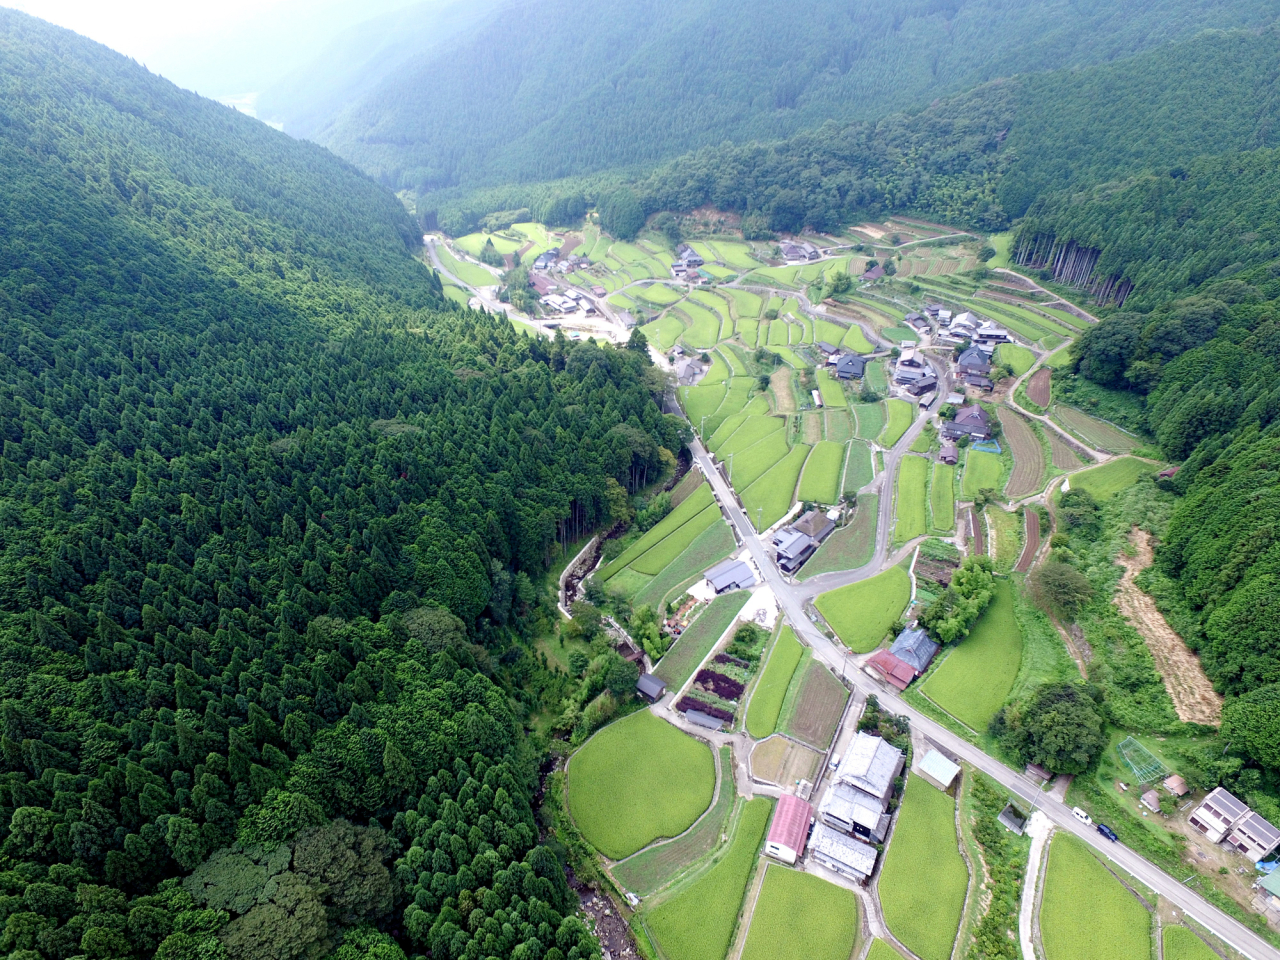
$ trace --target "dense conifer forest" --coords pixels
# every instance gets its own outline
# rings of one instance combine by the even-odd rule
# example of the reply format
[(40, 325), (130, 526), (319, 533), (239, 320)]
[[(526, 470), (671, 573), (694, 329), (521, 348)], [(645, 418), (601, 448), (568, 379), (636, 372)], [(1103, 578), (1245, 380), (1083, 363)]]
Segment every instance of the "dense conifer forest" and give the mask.
[(1211, 28), (1255, 28), (1271, 21), (1275, 10), (1258, 0), (1229, 0), (1209, 5), (1187, 0), (1014, 4), (985, 0), (876, 2), (812, 2), (801, 11), (777, 3), (655, 0), (589, 5), (550, 0), (539, 4), (500, 4), (483, 23), (440, 44), (425, 32), (417, 56), (408, 56), (355, 102), (333, 101), (318, 109), (314, 93), (331, 85), (332, 62), (328, 57), (313, 69), (314, 83), (292, 83), (292, 95), (265, 95), (264, 106), (293, 133), (317, 140), (394, 187), (425, 191), (555, 179), (617, 168), (644, 168), (702, 146), (790, 136), (828, 121), (876, 120), (898, 110), (913, 110), (995, 78), (1111, 62)]
[[(759, 230), (832, 229), (860, 218), (905, 211), (980, 230), (1000, 230), (1029, 211), (1047, 230), (1054, 215), (1068, 231), (1070, 214), (1087, 219), (1097, 207), (1079, 191), (1157, 169), (1164, 175), (1177, 166), (1184, 174), (1203, 157), (1280, 145), (1279, 46), (1275, 27), (1258, 32), (1211, 32), (1109, 65), (1001, 79), (937, 102), (922, 110), (844, 124), (832, 122), (783, 140), (710, 146), (639, 174), (612, 173), (542, 184), (516, 185), (419, 198), (420, 211), (452, 233), (468, 232), (490, 211), (521, 208), (547, 212), (555, 202), (576, 196), (603, 204), (623, 186), (634, 192), (645, 215), (664, 210), (688, 211), (706, 204), (752, 217)], [(1216, 183), (1214, 223), (1223, 221), (1222, 208), (1248, 202), (1249, 184)], [(1124, 218), (1109, 217), (1115, 231)]]
[(438, 958), (520, 957), (577, 960), (597, 954), (556, 856), (540, 844), (531, 804), (537, 753), (524, 742), (524, 717), (564, 697), (564, 675), (549, 673), (525, 642), (549, 617), (536, 583), (557, 541), (580, 535), (682, 443), (681, 429), (655, 405), (645, 355), (612, 347), (549, 345), (518, 335), (507, 321), (447, 305), (438, 279), (415, 258), (418, 231), (395, 197), (337, 158), (172, 86), (104, 47), (7, 10), (0, 15), (0, 353), (5, 389), (0, 397), (0, 807), (2, 948), (28, 960), (88, 957), (397, 957), (403, 944)]

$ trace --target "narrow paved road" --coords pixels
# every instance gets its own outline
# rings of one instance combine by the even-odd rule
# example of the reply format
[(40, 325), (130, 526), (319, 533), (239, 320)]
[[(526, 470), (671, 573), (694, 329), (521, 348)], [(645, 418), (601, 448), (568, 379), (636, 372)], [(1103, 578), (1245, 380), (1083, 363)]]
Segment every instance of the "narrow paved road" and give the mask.
[[(804, 613), (802, 597), (777, 569), (728, 485), (701, 444), (694, 440), (694, 457), (710, 482), (726, 514), (778, 600), (785, 617), (818, 657), (865, 696), (873, 694), (889, 709), (908, 718), (915, 729), (952, 754), (984, 772), (1048, 817), (1058, 829), (1070, 832), (1210, 930), (1236, 950), (1255, 960), (1280, 960), (1280, 951), (1236, 920), (1214, 906), (1127, 847), (1105, 840), (1096, 830), (1077, 821), (1064, 803), (1039, 791), (1032, 782), (910, 706), (891, 688), (879, 683), (852, 665), (847, 651), (831, 642)], [(886, 480), (891, 465), (886, 457)]]

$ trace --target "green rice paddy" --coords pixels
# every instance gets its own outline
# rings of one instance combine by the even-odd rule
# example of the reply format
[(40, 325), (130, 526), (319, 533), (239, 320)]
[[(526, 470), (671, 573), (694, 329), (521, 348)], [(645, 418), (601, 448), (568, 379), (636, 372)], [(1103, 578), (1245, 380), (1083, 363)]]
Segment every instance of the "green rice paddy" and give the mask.
[(984, 489), (1000, 490), (1003, 485), (1004, 463), (998, 454), (982, 451), (977, 451), (970, 449), (967, 454), (962, 484), (962, 497), (967, 500), (973, 500)]
[(926, 482), (930, 463), (921, 457), (905, 456), (900, 462), (897, 484), (896, 517), (893, 540), (895, 544), (903, 544), (926, 533)]
[(771, 814), (773, 802), (770, 798), (756, 798), (745, 804), (729, 847), (720, 860), (705, 873), (647, 914), (646, 923), (666, 956), (683, 960), (724, 960), (730, 946), (744, 897)]
[(885, 417), (883, 402), (868, 404), (857, 404), (851, 408), (856, 419), (855, 435), (860, 439), (873, 440), (877, 438), (884, 429)]
[(848, 960), (854, 949), (859, 924), (857, 902), (853, 892), (814, 875), (769, 864), (755, 907), (741, 960)]
[(641, 711), (602, 729), (571, 758), (568, 770), (569, 809), (578, 828), (589, 843), (614, 860), (631, 854), (660, 837), (674, 837), (688, 828), (711, 804), (715, 783), (714, 763), (710, 748), (647, 711)]
[(935, 462), (930, 490), (930, 499), (932, 523), (933, 528), (940, 531), (949, 531), (955, 526), (954, 489), (955, 466)]
[(888, 412), (888, 422), (878, 442), (883, 447), (887, 449), (893, 447), (911, 426), (913, 420), (914, 408), (912, 404), (904, 400), (894, 398), (886, 401)]
[(799, 642), (790, 626), (783, 626), (770, 655), (764, 671), (751, 696), (746, 715), (746, 727), (752, 737), (761, 740), (775, 732), (783, 701), (804, 648)]
[(714, 504), (714, 498), (710, 485), (703, 482), (697, 489), (635, 543), (603, 568), (597, 576), (603, 581), (607, 580), (644, 553), (660, 542), (685, 523), (691, 520), (709, 506)]
[(1156, 472), (1157, 466), (1135, 458), (1123, 457), (1093, 468), (1072, 475), (1069, 480), (1071, 489), (1085, 490), (1099, 500), (1107, 499), (1132, 486), (1140, 477)]
[(1035, 361), (1035, 355), (1028, 349), (1019, 345), (1009, 344), (1001, 344), (996, 351), (996, 361), (1009, 364), (1012, 368), (1015, 376), (1021, 376), (1029, 370)]
[(824, 405), (829, 408), (842, 408), (847, 406), (847, 400), (841, 382), (833, 376), (828, 367), (823, 366), (819, 371), (816, 379)]
[(938, 790), (920, 777), (910, 775), (896, 825), (885, 858), (878, 886), (883, 913), (888, 927), (900, 942), (923, 960), (949, 960), (958, 930), (970, 876), (959, 851), (955, 823), (955, 804), (951, 797)]
[(822, 441), (814, 445), (805, 464), (797, 496), (797, 500), (832, 505), (839, 501), (841, 476), (846, 453), (844, 444), (827, 441)]
[(977, 732), (985, 732), (991, 719), (1005, 703), (1017, 677), (1022, 659), (1023, 641), (1014, 613), (1013, 586), (1006, 578), (996, 581), (993, 600), (966, 637), (953, 646), (943, 662), (922, 685), (922, 692), (944, 710)]
[[(1113, 876), (1079, 839), (1059, 831), (1050, 843), (1040, 917), (1041, 936), (1047, 960), (1129, 960), (1149, 957), (1152, 952), (1150, 915), (1140, 902)], [(1085, 929), (1091, 935), (1081, 936)]]
[(700, 534), (713, 524), (721, 521), (720, 507), (713, 503), (629, 564), (634, 571), (652, 576), (659, 573), (689, 547)]
[(844, 492), (855, 492), (870, 483), (874, 478), (874, 468), (869, 447), (864, 441), (854, 440), (848, 443), (847, 447), (848, 451), (844, 477), (843, 488)]
[(803, 445), (796, 445), (779, 461), (764, 474), (744, 488), (741, 497), (744, 510), (759, 532), (767, 529), (783, 517), (794, 501), (794, 496), (801, 471), (809, 453), (809, 448)]
[(874, 649), (886, 635), (892, 623), (900, 617), (910, 599), (911, 588), (908, 574), (901, 567), (895, 566), (874, 577), (819, 595), (815, 603), (818, 610), (845, 645), (857, 653), (867, 653)]

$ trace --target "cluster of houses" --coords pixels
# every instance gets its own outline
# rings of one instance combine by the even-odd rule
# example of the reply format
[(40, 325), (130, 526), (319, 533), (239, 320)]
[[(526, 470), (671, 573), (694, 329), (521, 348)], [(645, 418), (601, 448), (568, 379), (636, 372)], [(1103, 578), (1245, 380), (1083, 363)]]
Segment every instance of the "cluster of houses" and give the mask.
[(553, 272), (567, 274), (590, 266), (590, 261), (586, 256), (574, 255), (562, 257), (562, 249), (554, 248), (541, 254), (534, 260), (533, 267), (534, 271)]
[(705, 263), (703, 257), (687, 244), (681, 244), (677, 249), (677, 260), (671, 264), (671, 270), (674, 278), (692, 282), (701, 282), (702, 278), (699, 270)]
[(944, 446), (949, 442), (953, 445), (963, 436), (967, 436), (972, 440), (978, 441), (989, 440), (992, 436), (990, 416), (985, 409), (977, 405), (960, 407), (952, 420), (943, 420), (940, 433)]
[(1280, 846), (1280, 830), (1222, 787), (1218, 787), (1208, 794), (1189, 818), (1190, 824), (1202, 833), (1212, 843), (1225, 843), (1254, 862), (1261, 861)]
[(824, 867), (860, 883), (866, 881), (874, 871), (878, 853), (874, 844), (883, 842), (891, 821), (890, 800), (905, 763), (905, 754), (879, 737), (859, 731), (843, 759), (834, 759), (831, 781), (818, 806), (816, 820), (812, 805), (796, 796), (786, 795), (780, 798), (766, 839), (765, 854), (792, 865), (806, 853)]
[(910, 683), (925, 673), (940, 648), (939, 644), (930, 639), (924, 630), (917, 627), (904, 630), (888, 649), (879, 650), (865, 662), (863, 668), (869, 675), (883, 680), (901, 691), (905, 691)]
[(544, 307), (562, 313), (572, 313), (581, 308), (587, 315), (596, 313), (596, 306), (581, 293), (571, 288), (562, 293), (550, 293), (540, 294), (541, 302)]
[(776, 552), (776, 560), (779, 567), (784, 573), (794, 573), (811, 557), (821, 543), (835, 528), (835, 520), (839, 515), (838, 509), (825, 512), (815, 509), (807, 512), (796, 522), (779, 530), (772, 539)]
[(905, 391), (920, 399), (921, 406), (929, 406), (936, 394), (938, 381), (932, 369), (922, 353), (911, 344), (904, 344), (900, 349), (900, 354), (895, 365), (894, 382), (903, 387)]
[(820, 259), (822, 255), (821, 250), (812, 243), (805, 241), (793, 241), (783, 240), (779, 245), (781, 256), (788, 261), (812, 261)]
[(870, 362), (870, 358), (856, 354), (843, 352), (840, 347), (825, 341), (820, 341), (815, 345), (827, 358), (827, 365), (831, 366), (836, 377), (841, 380), (862, 379), (865, 374), (866, 365)]

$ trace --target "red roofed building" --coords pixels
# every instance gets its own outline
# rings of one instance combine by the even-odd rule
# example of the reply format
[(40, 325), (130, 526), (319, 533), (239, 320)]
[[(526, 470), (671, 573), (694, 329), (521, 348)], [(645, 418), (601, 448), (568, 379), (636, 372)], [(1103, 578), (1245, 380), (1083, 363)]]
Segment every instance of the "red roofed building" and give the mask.
[(767, 838), (764, 853), (787, 864), (794, 864), (803, 853), (807, 842), (812, 815), (811, 805), (795, 796), (787, 794), (779, 798)]
[(905, 691), (910, 683), (916, 678), (917, 673), (914, 668), (887, 650), (882, 649), (869, 658), (864, 665), (864, 669), (877, 675), (897, 689)]

